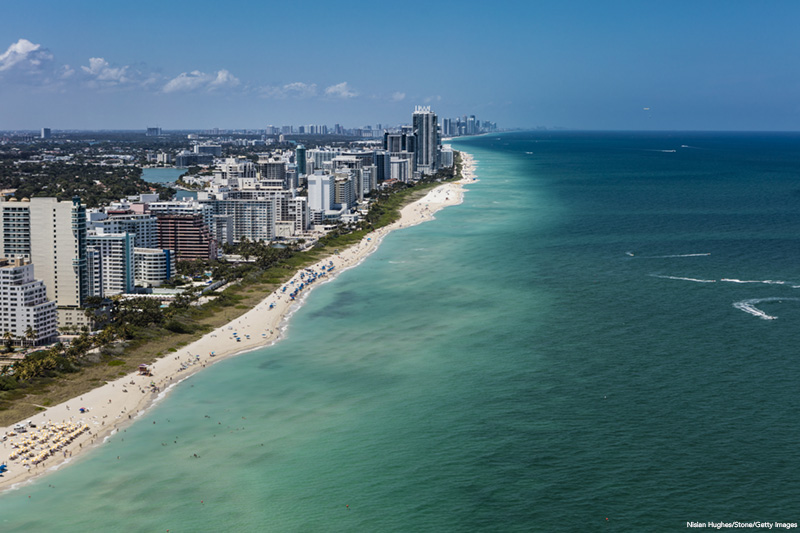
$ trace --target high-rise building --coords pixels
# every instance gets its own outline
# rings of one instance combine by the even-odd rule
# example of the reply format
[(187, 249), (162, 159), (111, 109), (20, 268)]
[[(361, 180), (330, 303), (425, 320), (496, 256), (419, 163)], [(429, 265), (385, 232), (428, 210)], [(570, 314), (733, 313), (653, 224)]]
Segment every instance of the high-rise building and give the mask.
[(13, 197), (7, 201), (0, 202), (0, 255), (7, 258), (30, 257), (31, 234), (30, 227), (30, 204), (26, 198), (22, 203)]
[[(200, 215), (205, 225), (211, 228), (213, 224), (213, 220), (214, 212), (212, 207), (198, 202), (193, 198), (188, 198), (183, 201), (168, 201), (150, 202), (149, 207), (150, 215), (158, 217), (164, 215), (192, 215), (190, 216)], [(162, 248), (168, 248), (165, 246), (159, 246)]]
[(408, 152), (415, 152), (415, 138), (409, 133), (391, 133), (385, 132), (384, 135), (383, 149), (391, 153)]
[(442, 145), (440, 153), (440, 168), (449, 168), (453, 167), (454, 163), (454, 152), (451, 145)]
[(0, 333), (8, 332), (22, 342), (29, 337), (29, 328), (35, 335), (30, 341), (36, 344), (50, 340), (57, 335), (57, 312), (55, 302), (48, 300), (46, 287), (42, 281), (34, 279), (34, 266), (21, 258), (12, 260), (0, 259)]
[(470, 115), (466, 121), (466, 130), (468, 135), (473, 135), (478, 133), (476, 118), (474, 115)]
[(293, 235), (298, 235), (304, 232), (308, 229), (310, 222), (310, 212), (307, 197), (297, 196), (286, 201), (287, 207), (287, 215), (284, 221), (293, 223)]
[(134, 247), (145, 248), (152, 248), (156, 247), (158, 242), (157, 225), (157, 217), (147, 214), (109, 214), (108, 218), (99, 221), (93, 224), (93, 227), (102, 228), (102, 233), (109, 234), (115, 234), (126, 233), (134, 235)]
[(41, 131), (41, 139), (50, 139), (51, 137), (51, 129), (49, 128), (42, 128)]
[(86, 321), (82, 308), (90, 288), (87, 260), (87, 245), (86, 212), (78, 197), (74, 197), (71, 202), (59, 202), (56, 198), (36, 197), (30, 200), (30, 226), (36, 230), (31, 232), (31, 259), (36, 268), (37, 275), (45, 284), (47, 291), (47, 299), (55, 301), (58, 308), (59, 325), (84, 325)]
[(89, 270), (91, 274), (91, 292), (92, 296), (108, 297), (113, 295), (132, 292), (134, 287), (134, 240), (133, 235), (126, 233), (117, 234), (90, 234), (86, 237), (89, 251)]
[(410, 159), (397, 157), (392, 157), (390, 164), (391, 171), (390, 178), (396, 180), (403, 182), (409, 182), (412, 174), (410, 167)]
[(261, 180), (281, 182), (281, 188), (285, 182), (286, 174), (286, 164), (284, 161), (268, 160), (259, 160), (257, 164), (258, 171)]
[(376, 179), (377, 183), (380, 183), (391, 178), (391, 158), (389, 152), (385, 151), (374, 151), (374, 164), (376, 168)]
[(216, 259), (217, 251), (216, 241), (211, 233), (209, 225), (205, 223), (203, 214), (174, 214), (166, 213), (157, 215), (158, 221), (159, 248), (173, 250), (176, 254), (176, 260), (187, 260), (200, 259), (211, 260)]
[(218, 158), (222, 156), (222, 146), (217, 144), (195, 144), (193, 152), (197, 154), (208, 154)]
[(175, 256), (170, 250), (147, 248), (134, 248), (134, 277), (136, 285), (145, 287), (158, 286), (164, 281), (169, 279), (176, 274)]
[(356, 189), (353, 175), (349, 172), (337, 172), (334, 179), (334, 207), (340, 209), (347, 210), (355, 204), (356, 198)]
[(187, 150), (184, 150), (175, 155), (175, 167), (188, 167), (198, 165), (208, 165), (213, 164), (214, 158), (212, 154), (194, 153)]
[(333, 176), (324, 173), (319, 170), (308, 176), (308, 206), (311, 212), (311, 216), (315, 223), (321, 223), (324, 218), (325, 212), (333, 210), (334, 198), (334, 193)]
[(341, 153), (341, 149), (313, 149), (307, 151), (307, 173), (310, 174), (317, 170), (322, 170), (325, 166), (325, 162), (330, 162), (333, 158)]
[(438, 153), (440, 144), (436, 114), (432, 112), (430, 107), (417, 106), (412, 117), (412, 125), (415, 138), (415, 156), (416, 170), (423, 174), (434, 174), (438, 168)]
[(215, 214), (229, 216), (232, 223), (232, 232), (233, 242), (239, 242), (244, 238), (253, 241), (272, 241), (275, 237), (275, 226), (278, 214), (278, 201), (275, 196), (267, 195), (249, 198), (236, 198), (232, 192), (226, 199), (217, 199), (212, 202)]
[(301, 144), (296, 147), (295, 154), (295, 160), (297, 167), (297, 171), (298, 175), (306, 174), (306, 151), (305, 147)]

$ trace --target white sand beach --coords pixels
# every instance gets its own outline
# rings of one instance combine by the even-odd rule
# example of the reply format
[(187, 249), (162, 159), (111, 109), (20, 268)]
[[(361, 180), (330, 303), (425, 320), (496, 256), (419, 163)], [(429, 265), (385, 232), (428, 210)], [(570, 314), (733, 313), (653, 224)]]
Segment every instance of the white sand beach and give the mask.
[(20, 432), (13, 430), (16, 425), (0, 428), (0, 438), (5, 437), (0, 448), (0, 461), (8, 464), (8, 470), (0, 479), (0, 490), (7, 489), (50, 471), (82, 452), (102, 443), (104, 438), (119, 429), (130, 424), (171, 387), (190, 375), (222, 359), (274, 343), (278, 339), (282, 322), (299, 302), (303, 292), (348, 268), (355, 266), (378, 247), (383, 237), (393, 230), (412, 226), (432, 219), (435, 212), (445, 207), (461, 203), (463, 199), (463, 185), (475, 181), (473, 157), (463, 152), (462, 180), (437, 186), (421, 199), (404, 207), (398, 221), (369, 234), (358, 243), (297, 273), (282, 287), (265, 297), (256, 307), (222, 327), (211, 332), (189, 345), (154, 362), (150, 367), (153, 376), (132, 373), (68, 401), (49, 408), (20, 422), (28, 431)]

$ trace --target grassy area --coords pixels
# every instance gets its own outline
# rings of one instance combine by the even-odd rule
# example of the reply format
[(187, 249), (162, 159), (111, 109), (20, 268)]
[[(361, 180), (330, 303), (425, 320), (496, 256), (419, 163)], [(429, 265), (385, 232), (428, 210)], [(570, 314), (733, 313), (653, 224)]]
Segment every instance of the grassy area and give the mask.
[[(115, 343), (95, 356), (93, 362), (82, 365), (79, 371), (48, 378), (40, 378), (15, 390), (0, 392), (0, 426), (7, 426), (32, 415), (50, 405), (54, 405), (79, 396), (121, 376), (135, 371), (140, 364), (149, 364), (166, 354), (172, 353), (201, 337), (204, 333), (225, 325), (254, 307), (270, 293), (284, 284), (300, 269), (307, 267), (333, 254), (335, 250), (345, 248), (360, 241), (370, 231), (390, 224), (400, 218), (399, 210), (404, 206), (422, 197), (440, 182), (422, 183), (396, 192), (379, 200), (377, 209), (373, 210), (367, 227), (348, 234), (324, 237), (315, 248), (299, 253), (266, 270), (248, 273), (243, 279), (224, 290), (217, 298), (199, 307), (191, 307), (171, 320), (179, 323), (180, 327), (174, 324), (169, 328), (152, 328), (137, 332), (136, 340)], [(461, 176), (457, 170), (455, 180)]]

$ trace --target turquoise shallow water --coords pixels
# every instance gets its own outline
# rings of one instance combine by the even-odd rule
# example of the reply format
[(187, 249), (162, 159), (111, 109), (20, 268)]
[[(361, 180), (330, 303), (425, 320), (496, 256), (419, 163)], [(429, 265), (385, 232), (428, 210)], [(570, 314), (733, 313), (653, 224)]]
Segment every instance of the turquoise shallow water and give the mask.
[(518, 133), (461, 140), (455, 145), (476, 155), (480, 182), (469, 186), (464, 204), (439, 212), (435, 221), (392, 233), (365, 263), (314, 289), (289, 324), (286, 339), (272, 347), (224, 361), (185, 381), (141, 420), (74, 464), (29, 486), (0, 496), (0, 531), (568, 531), (667, 531), (685, 529), (687, 520), (799, 520), (797, 386), (800, 369), (795, 348), (800, 309), (800, 185), (800, 135)]

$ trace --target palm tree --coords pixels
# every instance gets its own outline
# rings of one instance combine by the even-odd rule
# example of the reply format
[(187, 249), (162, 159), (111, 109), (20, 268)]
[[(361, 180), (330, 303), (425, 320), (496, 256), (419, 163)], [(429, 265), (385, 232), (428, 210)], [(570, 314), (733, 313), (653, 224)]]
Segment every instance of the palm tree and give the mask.
[(3, 335), (4, 340), (6, 347), (8, 351), (11, 351), (13, 344), (14, 336), (10, 331), (6, 330)]
[(113, 331), (107, 327), (98, 334), (94, 336), (93, 341), (96, 347), (104, 347), (108, 345), (113, 342), (114, 336)]
[(37, 334), (36, 330), (31, 327), (33, 326), (28, 326), (28, 327), (25, 332), (25, 338), (32, 343), (31, 344), (31, 345), (35, 345), (37, 336)]

